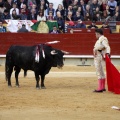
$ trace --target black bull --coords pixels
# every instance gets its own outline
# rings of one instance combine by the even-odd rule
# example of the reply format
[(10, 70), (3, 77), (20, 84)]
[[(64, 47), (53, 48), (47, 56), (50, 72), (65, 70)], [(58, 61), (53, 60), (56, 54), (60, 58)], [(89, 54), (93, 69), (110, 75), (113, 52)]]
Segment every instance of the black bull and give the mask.
[(19, 86), (18, 76), (22, 68), (26, 73), (27, 70), (31, 70), (34, 71), (35, 76), (36, 80), (36, 88), (38, 88), (40, 87), (39, 84), (40, 77), (38, 76), (41, 76), (41, 88), (45, 88), (44, 81), (46, 73), (47, 75), (52, 67), (57, 67), (61, 68), (63, 65), (63, 56), (65, 53), (66, 52), (56, 49), (55, 49), (50, 46), (43, 44), (39, 45), (31, 46), (11, 46), (8, 51), (6, 55), (5, 70), (6, 77), (6, 81), (8, 81), (8, 86), (11, 86), (11, 76), (14, 68), (15, 72), (16, 86)]

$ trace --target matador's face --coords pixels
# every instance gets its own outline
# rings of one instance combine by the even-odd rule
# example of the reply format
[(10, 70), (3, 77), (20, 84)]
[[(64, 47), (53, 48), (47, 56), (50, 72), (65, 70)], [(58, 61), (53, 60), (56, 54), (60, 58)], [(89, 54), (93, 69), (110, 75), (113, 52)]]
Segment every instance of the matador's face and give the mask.
[(97, 40), (100, 36), (100, 34), (96, 32), (95, 33)]

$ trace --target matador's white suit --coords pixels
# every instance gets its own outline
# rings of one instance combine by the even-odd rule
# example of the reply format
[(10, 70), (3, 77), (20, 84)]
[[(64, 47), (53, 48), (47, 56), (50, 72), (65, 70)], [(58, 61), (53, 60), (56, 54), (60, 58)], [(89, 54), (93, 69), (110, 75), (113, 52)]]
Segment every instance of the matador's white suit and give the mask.
[(96, 69), (96, 73), (98, 77), (98, 86), (99, 84), (98, 89), (99, 90), (103, 90), (104, 92), (105, 88), (105, 76), (102, 64), (104, 58), (106, 53), (110, 54), (110, 47), (108, 41), (108, 39), (104, 36), (103, 35), (99, 37), (99, 38), (96, 42), (94, 46), (93, 53), (94, 51), (94, 64)]

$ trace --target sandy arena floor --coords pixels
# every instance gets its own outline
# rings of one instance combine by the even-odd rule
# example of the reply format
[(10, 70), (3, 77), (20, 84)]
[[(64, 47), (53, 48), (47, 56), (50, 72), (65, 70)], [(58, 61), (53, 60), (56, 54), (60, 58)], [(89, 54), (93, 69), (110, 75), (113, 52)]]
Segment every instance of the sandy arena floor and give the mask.
[[(47, 89), (42, 89), (38, 90), (35, 88), (35, 84), (36, 84), (33, 72), (29, 71), (28, 70), (28, 74), (26, 78), (23, 77), (23, 72), (20, 73), (19, 80), (20, 86), (19, 88), (15, 87), (15, 83), (14, 74), (13, 72), (12, 81), (12, 88), (9, 88), (5, 80), (4, 71), (4, 66), (0, 66), (0, 120), (120, 120), (120, 111), (112, 109), (111, 108), (112, 106), (116, 106), (120, 107), (120, 95), (118, 95), (108, 92), (109, 91), (102, 93), (95, 93), (91, 92), (97, 87), (97, 78), (95, 72), (94, 66), (64, 66), (62, 70), (56, 69), (58, 68), (53, 68), (50, 73), (46, 76), (45, 85)], [(116, 67), (120, 70), (120, 66)]]

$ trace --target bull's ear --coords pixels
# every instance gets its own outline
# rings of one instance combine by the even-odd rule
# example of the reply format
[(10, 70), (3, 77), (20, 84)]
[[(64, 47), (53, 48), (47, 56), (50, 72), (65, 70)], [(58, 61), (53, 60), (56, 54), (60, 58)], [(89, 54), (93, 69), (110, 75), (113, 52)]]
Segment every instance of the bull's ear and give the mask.
[(55, 50), (52, 50), (51, 53), (51, 55), (53, 55), (57, 54)]
[(61, 50), (64, 54), (71, 54), (69, 52)]

